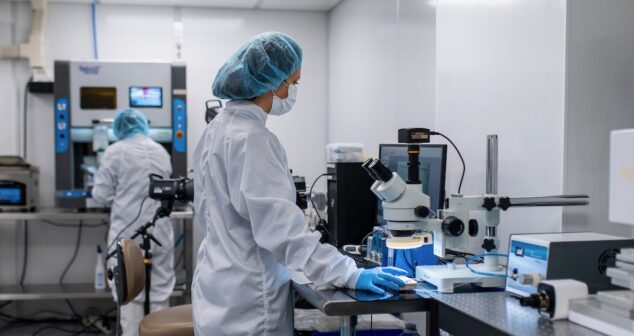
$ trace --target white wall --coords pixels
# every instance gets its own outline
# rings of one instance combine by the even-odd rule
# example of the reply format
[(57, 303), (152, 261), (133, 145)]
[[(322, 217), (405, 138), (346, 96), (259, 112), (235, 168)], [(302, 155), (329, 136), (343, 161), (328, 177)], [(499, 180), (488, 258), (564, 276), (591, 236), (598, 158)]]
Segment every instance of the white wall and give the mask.
[(329, 93), (327, 142), (364, 142), (366, 154), (377, 156), (379, 143), (395, 143), (398, 128), (434, 125), (435, 78), (435, 8), (426, 0), (402, 0), (398, 1), (370, 0), (346, 0), (337, 6), (329, 15), (328, 73)]
[[(293, 113), (281, 118), (269, 118), (269, 125), (286, 147), (290, 166), (296, 174), (304, 175), (310, 181), (323, 171), (325, 164), (323, 153), (325, 141), (326, 109), (326, 53), (327, 45), (326, 14), (317, 12), (222, 10), (203, 8), (183, 8), (182, 15), (184, 30), (183, 59), (187, 64), (189, 136), (188, 147), (190, 159), (204, 125), (204, 101), (211, 98), (211, 84), (216, 72), (226, 60), (246, 39), (258, 33), (270, 30), (284, 31), (297, 38), (304, 50), (300, 98)], [(97, 5), (97, 25), (100, 59), (146, 60), (151, 59), (174, 59), (176, 54), (173, 34), (174, 8)], [(54, 59), (92, 59), (91, 21), (89, 5), (63, 4), (49, 4), (49, 14), (45, 32), (47, 61), (51, 69)], [(54, 174), (52, 97), (48, 95), (29, 95), (29, 161), (41, 167), (41, 206), (53, 207)], [(59, 275), (50, 269), (61, 269), (72, 252), (76, 230), (54, 228), (38, 223), (31, 223), (30, 265), (26, 283), (43, 283), (56, 282)], [(0, 99), (3, 103), (3, 121), (0, 125), (0, 155), (19, 153), (22, 88), (29, 75), (25, 61), (0, 60)], [(20, 269), (22, 244), (21, 227), (11, 223), (0, 223), (0, 284), (14, 284)], [(14, 4), (0, 3), (0, 45), (24, 41), (30, 29), (30, 10), (27, 3)], [(94, 246), (103, 240), (104, 229), (85, 230), (79, 256), (67, 278), (67, 282), (90, 282), (93, 275), (91, 270), (94, 263)], [(12, 26), (16, 26), (15, 38), (11, 33)]]
[[(437, 5), (436, 28), (437, 38), (436, 129), (450, 137), (460, 147), (467, 164), (467, 173), (463, 187), (463, 195), (485, 193), (486, 134), (499, 134), (499, 193), (518, 196), (562, 194), (563, 188), (563, 139), (566, 9), (564, 0), (523, 0), (509, 1), (439, 0)], [(562, 211), (557, 208), (543, 209), (512, 209), (503, 214), (498, 234), (505, 250), (509, 233), (560, 231)], [(448, 192), (456, 192), (462, 166), (451, 148), (447, 180)]]
[(628, 226), (608, 223), (609, 161), (609, 132), (615, 129), (634, 128), (634, 33), (634, 2), (626, 0), (609, 0), (600, 2), (589, 0), (575, 0), (568, 3), (568, 19), (566, 129), (566, 143), (565, 192), (570, 193), (587, 193), (591, 195), (591, 203), (589, 207), (572, 209), (566, 209), (564, 213), (564, 230), (569, 231), (591, 231), (629, 236), (631, 232)]

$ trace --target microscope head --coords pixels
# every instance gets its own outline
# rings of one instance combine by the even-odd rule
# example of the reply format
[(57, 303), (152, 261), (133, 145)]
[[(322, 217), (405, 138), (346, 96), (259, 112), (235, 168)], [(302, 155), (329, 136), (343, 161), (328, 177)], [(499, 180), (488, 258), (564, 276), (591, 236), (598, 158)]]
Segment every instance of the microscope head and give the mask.
[(429, 216), (430, 198), (422, 192), (422, 188), (421, 184), (408, 184), (397, 174), (393, 172), (388, 168), (378, 159), (369, 159), (361, 165), (375, 181), (371, 189), (382, 202), (383, 210), (383, 216), (387, 222), (386, 226), (391, 235), (387, 240), (388, 247), (398, 249), (404, 249), (420, 247), (425, 243), (424, 237), (418, 234), (421, 228), (421, 221)]

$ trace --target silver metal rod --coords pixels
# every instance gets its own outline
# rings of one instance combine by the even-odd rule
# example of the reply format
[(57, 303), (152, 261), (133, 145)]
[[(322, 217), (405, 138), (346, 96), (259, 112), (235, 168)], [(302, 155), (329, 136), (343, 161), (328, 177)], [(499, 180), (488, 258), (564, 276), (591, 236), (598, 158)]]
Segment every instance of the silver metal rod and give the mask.
[(492, 195), (496, 195), (498, 192), (498, 139), (497, 135), (487, 135), (487, 152), (486, 175), (486, 194)]
[(527, 197), (511, 197), (510, 202), (512, 207), (531, 207), (538, 206), (542, 207), (547, 206), (578, 206), (587, 205), (590, 203), (590, 199), (588, 195), (559, 195), (555, 196)]
[(340, 335), (343, 336), (353, 336), (356, 334), (357, 320), (357, 316), (341, 316), (339, 317), (340, 321)]

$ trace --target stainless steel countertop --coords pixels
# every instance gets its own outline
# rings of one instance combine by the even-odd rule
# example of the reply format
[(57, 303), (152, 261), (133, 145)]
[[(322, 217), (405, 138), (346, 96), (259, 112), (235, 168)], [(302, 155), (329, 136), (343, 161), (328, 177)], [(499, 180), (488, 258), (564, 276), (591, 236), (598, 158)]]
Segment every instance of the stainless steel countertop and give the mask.
[[(110, 216), (108, 212), (79, 212), (67, 209), (53, 208), (42, 208), (35, 212), (0, 212), (0, 221), (29, 220), (108, 220)], [(177, 219), (188, 219), (193, 217), (193, 211), (189, 210), (181, 210), (177, 211), (173, 211), (170, 218)]]
[[(475, 319), (502, 333), (524, 336), (547, 335), (585, 335), (590, 336), (603, 335), (567, 320), (552, 321), (539, 315), (536, 309), (520, 306), (519, 301), (505, 292), (480, 292), (456, 294), (445, 294), (434, 292), (427, 292), (426, 296), (436, 299), (441, 303)], [(443, 313), (442, 309), (439, 313), (441, 320)], [(444, 329), (450, 333), (453, 331)], [(446, 325), (441, 322), (440, 326)]]

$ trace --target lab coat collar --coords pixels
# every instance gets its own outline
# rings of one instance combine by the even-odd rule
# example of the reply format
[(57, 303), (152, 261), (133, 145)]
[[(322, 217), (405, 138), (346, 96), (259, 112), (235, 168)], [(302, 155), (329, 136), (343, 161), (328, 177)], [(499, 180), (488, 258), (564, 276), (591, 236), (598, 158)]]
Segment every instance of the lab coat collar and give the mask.
[(239, 112), (245, 116), (247, 115), (254, 119), (258, 121), (265, 127), (268, 115), (264, 110), (257, 105), (250, 101), (246, 100), (232, 100), (227, 103), (227, 107), (226, 111), (232, 111)]

